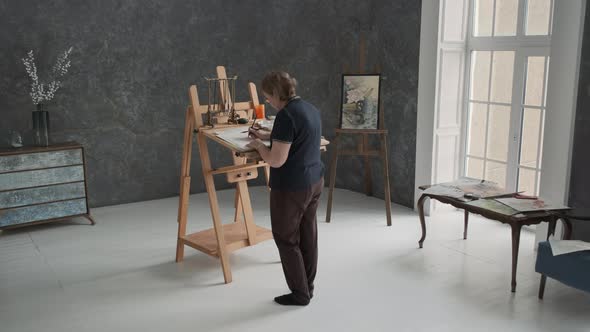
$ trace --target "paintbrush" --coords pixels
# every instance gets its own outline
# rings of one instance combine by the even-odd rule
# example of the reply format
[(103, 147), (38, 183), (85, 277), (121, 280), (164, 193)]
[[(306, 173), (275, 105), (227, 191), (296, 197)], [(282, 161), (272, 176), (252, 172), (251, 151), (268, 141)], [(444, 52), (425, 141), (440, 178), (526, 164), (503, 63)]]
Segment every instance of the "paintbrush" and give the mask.
[[(254, 126), (256, 122), (257, 118), (256, 116), (256, 112), (254, 110), (253, 115), (253, 121), (251, 127), (248, 129), (253, 129), (255, 130)], [(246, 130), (248, 131), (244, 131), (241, 133), (247, 133), (251, 130)]]

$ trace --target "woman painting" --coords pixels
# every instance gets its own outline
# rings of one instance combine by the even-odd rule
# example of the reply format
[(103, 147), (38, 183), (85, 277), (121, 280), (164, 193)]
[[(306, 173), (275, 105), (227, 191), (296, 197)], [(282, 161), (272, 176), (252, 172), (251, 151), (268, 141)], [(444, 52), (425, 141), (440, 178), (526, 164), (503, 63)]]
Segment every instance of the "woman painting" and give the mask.
[[(291, 293), (276, 297), (274, 300), (281, 305), (307, 305), (313, 296), (318, 256), (316, 212), (324, 182), (323, 178), (324, 168), (320, 158), (321, 120), (319, 111), (312, 105), (296, 95), (296, 81), (287, 72), (271, 72), (264, 77), (261, 84), (262, 92), (267, 102), (278, 111), (271, 132), (254, 129), (250, 129), (250, 136), (255, 139), (248, 145), (257, 150), (261, 157), (271, 166), (270, 179), (271, 194), (270, 199), (271, 221), (273, 236), (279, 251), (284, 274)], [(270, 139), (272, 143), (269, 149), (260, 139)]]

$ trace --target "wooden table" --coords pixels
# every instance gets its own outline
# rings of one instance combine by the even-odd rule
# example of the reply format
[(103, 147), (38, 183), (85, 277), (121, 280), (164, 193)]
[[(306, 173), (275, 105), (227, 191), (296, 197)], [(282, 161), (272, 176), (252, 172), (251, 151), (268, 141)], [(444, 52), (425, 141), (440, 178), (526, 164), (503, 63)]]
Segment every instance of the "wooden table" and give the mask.
[[(417, 203), (422, 231), (422, 235), (419, 241), (419, 247), (422, 248), (426, 237), (426, 226), (423, 206), (426, 198), (434, 199), (442, 203), (449, 204), (459, 209), (464, 210), (464, 231), (463, 238), (467, 239), (469, 213), (478, 214), (488, 219), (495, 220), (510, 225), (512, 232), (512, 268), (511, 291), (515, 293), (516, 285), (516, 276), (521, 228), (526, 225), (540, 224), (542, 222), (548, 222), (549, 225), (547, 237), (554, 233), (557, 220), (561, 219), (566, 227), (564, 239), (570, 239), (572, 226), (570, 221), (555, 211), (545, 211), (522, 213), (514, 215), (506, 215), (483, 208), (470, 205), (465, 202), (450, 197), (423, 193)], [(431, 186), (420, 186), (420, 190), (424, 190)]]

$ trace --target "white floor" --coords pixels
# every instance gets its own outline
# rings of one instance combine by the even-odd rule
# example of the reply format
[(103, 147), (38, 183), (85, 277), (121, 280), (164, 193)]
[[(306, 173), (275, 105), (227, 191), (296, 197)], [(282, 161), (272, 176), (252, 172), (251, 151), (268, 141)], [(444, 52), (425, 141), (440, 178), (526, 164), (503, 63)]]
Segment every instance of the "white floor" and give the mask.
[[(325, 204), (318, 211), (320, 258), (315, 297), (309, 306), (300, 308), (282, 307), (271, 302), (273, 297), (287, 292), (276, 248), (272, 240), (237, 251), (230, 256), (234, 282), (225, 286), (219, 261), (187, 247), (185, 262), (175, 264), (177, 198), (93, 209), (97, 226), (87, 226), (84, 219), (0, 232), (0, 331), (329, 331), (590, 331), (590, 296), (549, 279), (544, 301), (537, 300), (539, 277), (534, 271), (534, 233), (522, 233), (517, 293), (510, 293), (510, 230), (502, 224), (473, 217), (468, 241), (462, 240), (462, 214), (455, 212), (441, 212), (428, 219), (428, 236), (423, 249), (417, 249), (420, 229), (417, 215), (409, 209), (393, 205), (393, 227), (386, 227), (383, 201), (340, 189), (335, 196), (332, 224), (325, 224)], [(212, 227), (206, 194), (191, 196), (190, 231)], [(252, 188), (252, 195), (258, 223), (269, 226), (267, 192), (260, 188)], [(233, 192), (227, 191), (220, 194), (220, 201), (226, 204), (222, 214), (228, 222), (232, 215)]]

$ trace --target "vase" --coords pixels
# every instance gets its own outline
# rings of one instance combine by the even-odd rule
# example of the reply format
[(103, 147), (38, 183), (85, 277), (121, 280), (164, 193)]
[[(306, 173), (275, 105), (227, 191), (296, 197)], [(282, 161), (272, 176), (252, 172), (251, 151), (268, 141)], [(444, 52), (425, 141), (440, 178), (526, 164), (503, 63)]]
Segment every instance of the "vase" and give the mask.
[(33, 143), (38, 146), (43, 146), (45, 147), (49, 145), (49, 115), (48, 111), (43, 110), (43, 104), (37, 104), (37, 110), (32, 112), (33, 126)]

